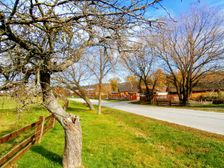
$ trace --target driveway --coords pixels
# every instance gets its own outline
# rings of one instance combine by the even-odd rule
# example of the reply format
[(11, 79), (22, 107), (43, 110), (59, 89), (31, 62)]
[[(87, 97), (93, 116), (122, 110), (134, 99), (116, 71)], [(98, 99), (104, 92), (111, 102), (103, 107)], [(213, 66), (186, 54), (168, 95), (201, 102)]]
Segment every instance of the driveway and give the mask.
[[(198, 129), (203, 130), (210, 132), (224, 135), (224, 113), (212, 112), (208, 112), (195, 110), (185, 109), (172, 108), (160, 107), (146, 105), (130, 104), (130, 102), (126, 101), (116, 102), (102, 101), (102, 106), (108, 107), (125, 111), (127, 112), (136, 114), (144, 116), (170, 122)], [(75, 98), (69, 99), (72, 100), (79, 102), (85, 102), (81, 99)], [(93, 104), (97, 104), (97, 100), (91, 100)]]

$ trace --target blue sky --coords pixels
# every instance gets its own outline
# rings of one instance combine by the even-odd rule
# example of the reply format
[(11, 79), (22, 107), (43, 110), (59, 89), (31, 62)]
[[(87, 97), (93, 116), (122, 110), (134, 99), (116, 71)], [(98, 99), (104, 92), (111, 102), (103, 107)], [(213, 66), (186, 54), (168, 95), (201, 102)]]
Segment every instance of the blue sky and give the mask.
[[(219, 8), (224, 9), (224, 0), (181, 0), (163, 0), (161, 3), (169, 12), (173, 17), (181, 15), (184, 12), (192, 5), (203, 6), (210, 6)], [(166, 12), (160, 8), (161, 9), (156, 10), (159, 16), (160, 15), (164, 15)]]

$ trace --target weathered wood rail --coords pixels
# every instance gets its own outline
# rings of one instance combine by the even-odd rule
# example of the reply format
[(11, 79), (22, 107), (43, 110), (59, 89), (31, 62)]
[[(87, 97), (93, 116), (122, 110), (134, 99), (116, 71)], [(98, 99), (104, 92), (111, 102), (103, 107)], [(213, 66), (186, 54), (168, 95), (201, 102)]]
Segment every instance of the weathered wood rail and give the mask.
[(55, 119), (53, 115), (51, 115), (47, 117), (46, 118), (42, 116), (41, 116), (38, 121), (24, 127), (9, 134), (5, 135), (2, 137), (0, 137), (0, 144), (2, 144), (14, 139), (20, 135), (25, 132), (31, 131), (32, 129), (33, 133), (30, 136), (26, 138), (19, 143), (14, 146), (4, 155), (0, 158), (0, 167), (2, 168), (15, 167), (15, 164), (18, 159), (28, 150), (35, 144), (38, 143), (42, 142), (41, 141), (42, 136), (51, 128), (54, 127)]

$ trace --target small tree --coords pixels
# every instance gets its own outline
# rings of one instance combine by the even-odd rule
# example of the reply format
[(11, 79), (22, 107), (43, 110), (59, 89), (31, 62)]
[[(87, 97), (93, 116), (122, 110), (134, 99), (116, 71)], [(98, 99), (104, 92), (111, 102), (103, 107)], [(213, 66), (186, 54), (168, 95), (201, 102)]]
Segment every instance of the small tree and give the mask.
[(56, 75), (52, 78), (57, 81), (58, 84), (63, 86), (71, 90), (85, 101), (88, 106), (90, 110), (94, 110), (94, 107), (92, 103), (88, 97), (85, 89), (83, 88), (82, 83), (89, 80), (89, 78), (93, 75), (84, 64), (85, 64), (83, 59), (82, 59), (78, 61), (80, 62), (74, 64), (63, 72), (55, 74)]
[(122, 62), (131, 73), (139, 78), (139, 83), (143, 82), (144, 86), (145, 84), (146, 92), (146, 96), (148, 101), (151, 101), (152, 97), (152, 93), (150, 90), (148, 85), (149, 85), (148, 81), (149, 77), (153, 71), (152, 72), (153, 65), (155, 58), (154, 50), (149, 46), (145, 44), (134, 43), (131, 47), (129, 46), (128, 48), (121, 50), (122, 58)]
[(86, 61), (87, 64), (86, 65), (89, 69), (94, 75), (96, 78), (98, 82), (98, 114), (101, 114), (102, 95), (102, 88), (103, 80), (106, 76), (111, 70), (112, 66), (112, 55), (109, 55), (109, 49), (104, 46), (102, 47), (96, 47), (95, 49), (95, 53), (91, 55), (93, 56), (91, 57), (89, 56)]

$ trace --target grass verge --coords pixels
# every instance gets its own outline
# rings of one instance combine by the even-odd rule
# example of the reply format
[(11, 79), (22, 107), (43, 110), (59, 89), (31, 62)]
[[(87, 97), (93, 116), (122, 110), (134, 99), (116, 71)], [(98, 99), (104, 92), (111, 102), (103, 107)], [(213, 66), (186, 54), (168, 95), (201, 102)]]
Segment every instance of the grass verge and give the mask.
[(194, 103), (190, 103), (190, 105), (186, 106), (180, 106), (174, 105), (170, 106), (162, 105), (164, 106), (153, 105), (147, 102), (143, 102), (138, 101), (134, 102), (131, 103), (135, 104), (147, 105), (152, 106), (162, 107), (175, 108), (185, 109), (198, 110), (208, 112), (219, 112), (224, 113), (224, 104), (206, 104)]

